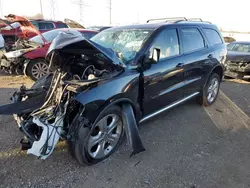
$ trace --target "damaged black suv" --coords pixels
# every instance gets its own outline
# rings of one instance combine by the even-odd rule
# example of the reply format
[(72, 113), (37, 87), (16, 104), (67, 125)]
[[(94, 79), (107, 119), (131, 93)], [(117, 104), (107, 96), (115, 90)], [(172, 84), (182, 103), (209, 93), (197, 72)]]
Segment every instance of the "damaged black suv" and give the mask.
[(12, 97), (12, 103), (0, 107), (0, 114), (13, 114), (21, 130), (25, 134), (25, 138), (21, 141), (23, 149), (26, 149), (28, 153), (35, 155), (42, 159), (46, 159), (53, 151), (55, 146), (59, 140), (66, 140), (72, 155), (80, 164), (86, 163), (90, 165), (98, 162), (106, 158), (116, 150), (125, 135), (134, 154), (144, 150), (138, 131), (137, 125), (163, 112), (192, 98), (196, 98), (199, 103), (206, 106), (210, 105), (216, 100), (223, 75), (223, 66), (226, 56), (226, 46), (218, 29), (215, 25), (197, 20), (191, 21), (185, 18), (176, 19), (162, 19), (160, 23), (151, 23), (118, 27), (106, 30), (88, 40), (83, 37), (67, 33), (62, 33), (54, 40), (49, 49), (46, 59), (54, 72), (38, 80), (29, 90), (23, 86)]

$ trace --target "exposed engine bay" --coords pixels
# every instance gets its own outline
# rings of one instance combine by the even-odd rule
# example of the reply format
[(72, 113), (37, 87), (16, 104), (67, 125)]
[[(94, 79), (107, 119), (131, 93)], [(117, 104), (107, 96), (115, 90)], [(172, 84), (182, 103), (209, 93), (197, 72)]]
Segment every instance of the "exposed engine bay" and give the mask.
[(106, 79), (111, 78), (119, 74), (123, 69), (121, 66), (112, 64), (107, 64), (108, 59), (104, 55), (97, 51), (92, 49), (82, 50), (76, 48), (78, 43), (71, 45), (69, 49), (64, 48), (59, 50), (53, 48), (53, 44), (49, 51), (48, 60), (52, 73), (40, 79), (29, 89), (23, 86), (13, 95), (12, 100), (15, 104), (15, 108), (11, 108), (7, 105), (1, 108), (1, 114), (14, 114), (14, 117), (18, 123), (20, 129), (25, 135), (21, 142), (22, 144), (22, 149), (27, 150), (27, 153), (35, 155), (42, 159), (46, 159), (53, 151), (55, 146), (60, 139), (64, 140), (68, 138), (71, 123), (76, 115), (84, 111), (84, 106), (76, 101), (73, 98), (81, 92), (84, 92), (97, 85), (102, 81)]

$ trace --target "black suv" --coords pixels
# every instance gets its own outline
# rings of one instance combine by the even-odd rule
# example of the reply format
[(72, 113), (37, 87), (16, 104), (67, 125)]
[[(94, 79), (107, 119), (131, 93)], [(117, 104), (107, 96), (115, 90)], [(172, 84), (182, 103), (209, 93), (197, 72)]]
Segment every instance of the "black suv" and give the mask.
[(222, 36), (216, 26), (199, 20), (191, 21), (185, 18), (172, 19), (149, 20), (148, 22), (155, 21), (164, 21), (160, 23), (151, 23), (118, 27), (105, 30), (88, 40), (83, 37), (62, 33), (52, 42), (46, 58), (53, 72), (35, 83), (30, 90), (22, 86), (12, 97), (13, 104), (5, 105), (0, 108), (0, 114), (13, 114), (26, 138), (22, 140), (23, 149), (28, 149), (28, 153), (33, 154), (43, 159), (47, 158), (52, 152), (59, 138), (66, 140), (69, 146), (70, 151), (79, 163), (93, 164), (104, 159), (113, 153), (117, 148), (125, 133), (133, 154), (145, 150), (138, 134), (137, 124), (149, 119), (156, 115), (195, 97), (200, 104), (207, 106), (210, 105), (216, 100), (223, 75), (223, 65), (226, 58), (227, 49)]

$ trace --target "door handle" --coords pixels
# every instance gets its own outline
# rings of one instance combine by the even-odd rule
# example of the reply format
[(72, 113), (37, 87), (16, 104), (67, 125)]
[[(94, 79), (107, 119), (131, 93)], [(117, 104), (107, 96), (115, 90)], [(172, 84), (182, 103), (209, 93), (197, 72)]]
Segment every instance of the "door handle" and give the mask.
[(210, 58), (213, 58), (213, 54), (209, 54), (208, 57), (208, 58), (212, 59)]
[(184, 66), (184, 63), (179, 63), (175, 66), (177, 67), (181, 67)]

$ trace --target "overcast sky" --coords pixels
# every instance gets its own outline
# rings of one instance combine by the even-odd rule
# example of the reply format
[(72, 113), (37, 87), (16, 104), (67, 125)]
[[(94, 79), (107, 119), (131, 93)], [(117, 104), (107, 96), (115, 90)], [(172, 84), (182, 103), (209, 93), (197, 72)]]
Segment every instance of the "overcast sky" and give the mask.
[[(135, 23), (143, 23), (149, 18), (172, 17), (178, 17), (182, 16), (189, 17), (198, 17), (204, 20), (208, 20), (227, 30), (250, 31), (249, 0), (225, 1), (227, 0), (171, 0), (173, 1), (165, 0), (112, 0), (112, 25), (121, 25)], [(83, 11), (83, 22), (85, 26), (94, 25), (109, 25), (109, 0), (84, 0), (85, 5)], [(11, 13), (19, 15), (32, 15), (40, 13), (40, 0), (0, 0), (2, 3), (3, 16)], [(79, 7), (72, 2), (80, 0), (55, 0), (57, 9), (55, 11), (57, 20), (63, 20), (65, 17), (79, 21), (80, 19)], [(43, 10), (45, 18), (53, 18), (50, 3), (53, 0), (42, 0)]]

